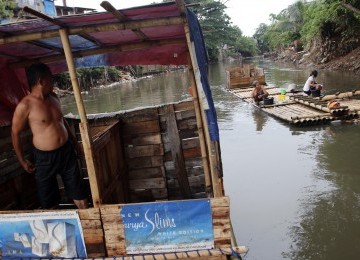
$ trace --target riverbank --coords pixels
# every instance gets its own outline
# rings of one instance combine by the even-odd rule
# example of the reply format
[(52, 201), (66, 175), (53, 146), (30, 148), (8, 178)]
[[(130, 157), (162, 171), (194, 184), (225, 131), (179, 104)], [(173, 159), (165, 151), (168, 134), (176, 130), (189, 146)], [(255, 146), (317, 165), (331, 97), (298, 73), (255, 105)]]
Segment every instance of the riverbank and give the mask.
[(290, 63), (294, 64), (300, 67), (307, 68), (315, 68), (324, 70), (339, 71), (349, 71), (353, 72), (355, 76), (360, 78), (360, 46), (344, 56), (332, 57), (329, 55), (322, 58), (316, 53), (321, 53), (321, 47), (317, 47), (307, 51), (303, 51), (297, 52), (291, 49), (286, 49), (280, 52), (276, 53), (277, 52), (267, 54), (267, 56), (272, 58), (275, 62)]

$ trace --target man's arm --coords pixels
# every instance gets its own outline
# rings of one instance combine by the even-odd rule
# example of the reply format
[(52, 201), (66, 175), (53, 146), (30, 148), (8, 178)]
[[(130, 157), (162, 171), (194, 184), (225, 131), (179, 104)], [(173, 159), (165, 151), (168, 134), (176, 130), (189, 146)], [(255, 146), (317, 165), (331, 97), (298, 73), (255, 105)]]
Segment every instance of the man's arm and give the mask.
[(22, 148), (21, 139), (21, 133), (25, 127), (27, 123), (29, 114), (29, 108), (28, 104), (25, 103), (27, 102), (20, 102), (16, 108), (14, 114), (12, 122), (12, 129), (11, 133), (13, 146), (18, 159), (21, 165), (24, 169), (25, 171), (30, 172), (28, 173), (34, 172), (35, 169), (33, 164), (27, 160), (25, 159)]

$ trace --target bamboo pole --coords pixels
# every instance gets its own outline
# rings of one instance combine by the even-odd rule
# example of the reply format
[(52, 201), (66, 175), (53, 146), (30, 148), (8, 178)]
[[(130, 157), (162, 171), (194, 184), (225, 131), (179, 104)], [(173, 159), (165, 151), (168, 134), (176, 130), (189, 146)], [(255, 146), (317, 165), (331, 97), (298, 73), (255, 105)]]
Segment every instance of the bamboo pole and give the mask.
[(101, 201), (99, 192), (94, 159), (91, 140), (88, 123), (84, 106), (77, 77), (73, 58), (70, 43), (66, 29), (60, 29), (59, 31), (66, 58), (67, 63), (72, 85), (75, 98), (81, 121), (80, 125), (80, 130), (82, 139), (82, 143), (87, 167), (93, 203), (94, 207), (100, 207)]
[(202, 160), (204, 171), (205, 182), (207, 193), (211, 190), (212, 190), (212, 186), (211, 182), (209, 165), (208, 156), (206, 148), (205, 134), (204, 133), (203, 122), (201, 116), (200, 107), (197, 89), (196, 88), (196, 84), (194, 76), (192, 70), (191, 63), (189, 60), (189, 68), (191, 85), (190, 90), (191, 88), (191, 93), (193, 97), (194, 106), (195, 110), (197, 126), (198, 130), (200, 145), (201, 150)]
[(347, 98), (351, 98), (351, 97), (360, 95), (360, 90), (353, 90), (355, 91), (340, 93), (336, 93), (332, 95), (327, 95), (321, 98), (321, 100), (325, 101), (329, 101), (335, 99)]

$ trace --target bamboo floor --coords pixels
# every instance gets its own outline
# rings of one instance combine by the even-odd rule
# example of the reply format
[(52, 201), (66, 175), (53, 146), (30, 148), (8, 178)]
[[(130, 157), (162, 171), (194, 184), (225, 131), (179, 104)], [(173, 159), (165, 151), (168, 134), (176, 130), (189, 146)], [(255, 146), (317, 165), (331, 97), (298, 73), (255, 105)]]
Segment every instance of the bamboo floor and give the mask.
[[(279, 98), (280, 93), (278, 88), (265, 86), (266, 89), (269, 93), (269, 97), (274, 97), (274, 104), (270, 105), (258, 105), (254, 103), (251, 94), (254, 87), (246, 88), (238, 88), (228, 89), (229, 92), (242, 99), (246, 102), (250, 103), (267, 113), (275, 117), (291, 124), (300, 126), (326, 124), (336, 120), (352, 120), (360, 117), (360, 94), (358, 90), (351, 95), (345, 95), (348, 93), (339, 93), (335, 96), (331, 95), (320, 98), (309, 97), (305, 95), (297, 93), (287, 93), (285, 99), (280, 101)], [(328, 101), (335, 99), (340, 102), (340, 107), (332, 109), (327, 108)]]

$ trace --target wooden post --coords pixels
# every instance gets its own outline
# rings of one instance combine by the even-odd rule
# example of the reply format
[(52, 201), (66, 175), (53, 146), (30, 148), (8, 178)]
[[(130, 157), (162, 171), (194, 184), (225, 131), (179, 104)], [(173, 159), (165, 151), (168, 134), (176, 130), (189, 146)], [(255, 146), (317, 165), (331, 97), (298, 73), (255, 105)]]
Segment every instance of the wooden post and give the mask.
[[(201, 101), (201, 97), (198, 96), (202, 121), (205, 134), (206, 141), (208, 154), (209, 158), (210, 170), (211, 177), (214, 197), (220, 197), (224, 195), (223, 186), (221, 176), (222, 176), (221, 171), (221, 167), (220, 158), (218, 154), (219, 151), (217, 142), (212, 142), (210, 139), (209, 131), (207, 123), (207, 120), (204, 109), (203, 104)], [(200, 93), (198, 92), (203, 91), (201, 85), (200, 76), (195, 76), (201, 72), (199, 72), (197, 60), (192, 42), (190, 41), (189, 30), (187, 24), (185, 30), (188, 41), (188, 47), (190, 52), (191, 62), (192, 62), (191, 67), (192, 76), (196, 83), (197, 96)]]
[(213, 194), (212, 187), (210, 173), (209, 164), (204, 131), (202, 118), (201, 114), (199, 101), (198, 97), (198, 93), (196, 88), (196, 84), (194, 76), (192, 72), (191, 61), (189, 61), (189, 67), (191, 86), (191, 93), (193, 97), (194, 106), (195, 110), (197, 126), (199, 135), (200, 146), (204, 171), (206, 190), (208, 194), (210, 190)]
[(165, 114), (167, 126), (168, 137), (172, 142), (171, 149), (172, 159), (174, 163), (176, 175), (183, 198), (187, 199), (191, 199), (191, 191), (187, 174), (183, 152), (181, 145), (181, 140), (179, 136), (179, 132), (176, 119), (173, 105), (169, 105), (164, 108), (166, 114)]
[(74, 94), (81, 122), (80, 127), (82, 142), (87, 168), (93, 202), (94, 207), (99, 207), (101, 204), (96, 173), (91, 139), (89, 132), (89, 128), (85, 110), (83, 102), (77, 77), (70, 43), (66, 29), (60, 29), (59, 31), (66, 58), (68, 69), (70, 76), (72, 84)]
[[(199, 70), (196, 56), (195, 51), (193, 44), (190, 39), (189, 27), (186, 21), (184, 24), (184, 28), (187, 40), (187, 43), (190, 54), (190, 60), (189, 65), (191, 77), (196, 87), (193, 91), (196, 96), (198, 108), (196, 105), (194, 110), (199, 109), (200, 113), (201, 122), (202, 130), (205, 136), (205, 138), (200, 139), (200, 143), (203, 141), (207, 148), (206, 154), (208, 155), (207, 160), (210, 166), (210, 175), (212, 183), (213, 197), (219, 197), (224, 195), (224, 191), (222, 181), (221, 165), (220, 160), (219, 154), (218, 142), (211, 142), (210, 138), (209, 133), (206, 116), (201, 98), (205, 98), (198, 95), (203, 91), (201, 85)], [(176, 0), (178, 7), (181, 12), (184, 12), (184, 2), (181, 0)], [(202, 150), (202, 155), (205, 155)]]

